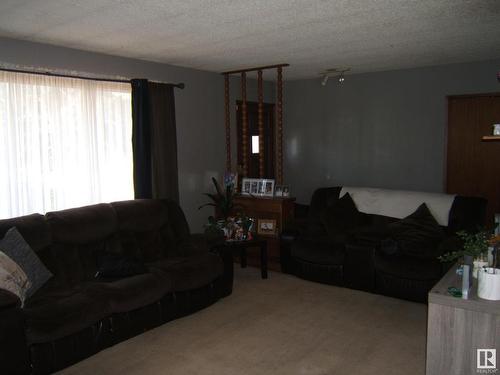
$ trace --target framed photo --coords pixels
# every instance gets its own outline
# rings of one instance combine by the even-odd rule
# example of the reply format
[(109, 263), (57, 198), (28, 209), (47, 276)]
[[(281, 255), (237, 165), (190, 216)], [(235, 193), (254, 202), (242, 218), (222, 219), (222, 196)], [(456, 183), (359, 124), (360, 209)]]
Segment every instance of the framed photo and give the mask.
[(274, 193), (274, 189), (275, 181), (274, 179), (262, 179), (246, 178), (242, 178), (242, 189), (241, 194), (246, 195), (253, 195), (258, 196), (273, 197)]
[(259, 192), (258, 187), (258, 180), (254, 179), (251, 180), (250, 194), (254, 195), (258, 195)]
[(290, 186), (288, 185), (283, 185), (282, 188), (282, 196), (285, 197), (289, 197), (290, 195)]
[(283, 185), (276, 185), (275, 188), (275, 194), (273, 194), (277, 197), (282, 197), (283, 195)]
[(243, 178), (242, 183), (241, 190), (241, 194), (245, 195), (249, 195), (251, 192), (251, 186), (252, 182), (251, 179), (245, 178)]
[(247, 178), (243, 178), (242, 180), (241, 193), (243, 195), (253, 195), (257, 194), (257, 186), (256, 182), (258, 181), (257, 179)]
[(289, 197), (290, 195), (290, 189), (289, 185), (276, 185), (275, 190), (275, 196), (278, 197)]
[(263, 179), (259, 180), (259, 195), (262, 196), (268, 197), (272, 197), (274, 196), (274, 192), (275, 180), (273, 179)]
[(276, 235), (277, 231), (277, 221), (273, 219), (258, 219), (257, 232), (260, 235)]

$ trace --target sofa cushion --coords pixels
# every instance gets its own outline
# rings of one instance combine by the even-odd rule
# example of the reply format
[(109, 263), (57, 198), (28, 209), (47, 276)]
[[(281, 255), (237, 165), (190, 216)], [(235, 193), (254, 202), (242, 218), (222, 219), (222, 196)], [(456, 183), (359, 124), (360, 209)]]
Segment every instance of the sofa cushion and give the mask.
[(345, 233), (353, 230), (362, 224), (363, 224), (363, 215), (357, 210), (356, 206), (348, 192), (347, 194), (325, 209), (322, 215), (322, 222), (329, 236), (334, 236), (340, 233)]
[(109, 305), (112, 313), (127, 312), (142, 307), (160, 300), (166, 294), (172, 292), (172, 283), (167, 275), (154, 270), (145, 274), (137, 275), (109, 281), (98, 281), (89, 284), (87, 292), (101, 300), (105, 300)]
[(374, 265), (376, 270), (399, 278), (413, 280), (438, 280), (442, 275), (442, 265), (437, 259), (423, 259), (402, 255), (393, 255), (391, 256), (385, 255), (377, 251), (374, 257)]
[(292, 244), (291, 251), (292, 256), (301, 260), (313, 263), (327, 265), (339, 265), (344, 263), (344, 248), (343, 243), (345, 243), (346, 235), (336, 235), (335, 242), (331, 238), (299, 239)]
[(48, 281), (53, 275), (45, 266), (19, 232), (15, 226), (6, 233), (4, 238), (0, 242), (0, 249), (20, 267), (24, 272), (26, 274), (31, 285), (26, 292), (26, 297), (30, 297)]
[(21, 302), (21, 306), (23, 307), (26, 296), (28, 289), (32, 286), (25, 272), (21, 269), (17, 263), (0, 250), (0, 290), (5, 290), (9, 291), (14, 294), (19, 298)]
[(165, 259), (155, 262), (150, 263), (149, 266), (152, 269), (158, 269), (165, 273), (169, 277), (172, 282), (172, 287), (174, 292), (195, 289), (205, 286), (217, 279), (223, 274), (223, 264), (221, 259), (217, 254), (208, 253), (199, 254), (187, 257), (178, 257)]
[(338, 199), (341, 187), (333, 187), (329, 188), (318, 188), (313, 194), (308, 212), (306, 231), (307, 235), (314, 236), (322, 236), (326, 234), (326, 231), (322, 219), (323, 213), (326, 208), (334, 204)]
[(430, 212), (425, 203), (422, 203), (415, 212), (403, 219), (389, 225), (389, 229), (391, 234), (391, 238), (397, 243), (398, 252), (405, 255), (422, 258), (436, 258), (440, 255), (437, 250), (440, 241), (444, 238), (445, 234), (443, 230)]
[(86, 292), (86, 285), (83, 284), (78, 287), (70, 289), (65, 289), (53, 288), (50, 284), (43, 288), (31, 298), (27, 300), (26, 305), (23, 311), (26, 321), (26, 334), (29, 343), (41, 343), (55, 340), (86, 328), (106, 317), (110, 312), (109, 305), (106, 300), (98, 298), (95, 294)]
[(120, 236), (124, 253), (141, 259), (146, 262), (154, 261), (168, 255), (174, 255), (179, 241), (176, 237), (170, 222), (166, 202), (159, 200), (134, 200), (111, 203), (117, 214), (119, 224)]
[(46, 217), (51, 229), (53, 242), (68, 244), (85, 244), (99, 242), (109, 237), (117, 232), (118, 226), (116, 215), (110, 204), (98, 204), (94, 205), (46, 213)]
[(147, 273), (147, 269), (143, 263), (135, 258), (119, 254), (115, 254), (103, 252), (103, 253), (98, 254), (98, 265), (96, 274), (96, 278), (122, 278)]
[(57, 243), (39, 253), (44, 262), (53, 273), (56, 280), (60, 287), (64, 287), (69, 286), (73, 287), (83, 282), (89, 281), (93, 280), (97, 271), (97, 262), (99, 254), (106, 253), (120, 254), (121, 250), (121, 245), (117, 235), (113, 235), (101, 241), (82, 244), (69, 244)]
[(8, 230), (14, 227), (16, 227), (18, 231), (35, 252), (48, 247), (51, 243), (51, 233), (44, 216), (39, 214), (32, 214), (24, 216), (8, 219), (0, 220), (0, 238), (4, 237)]

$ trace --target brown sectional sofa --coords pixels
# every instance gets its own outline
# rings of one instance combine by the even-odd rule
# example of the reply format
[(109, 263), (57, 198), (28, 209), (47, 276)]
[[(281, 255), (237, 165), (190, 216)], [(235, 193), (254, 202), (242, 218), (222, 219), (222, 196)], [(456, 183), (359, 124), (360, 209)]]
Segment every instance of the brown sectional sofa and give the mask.
[[(232, 292), (233, 272), (231, 254), (211, 250), (201, 237), (191, 235), (183, 212), (175, 202), (167, 200), (136, 200), (103, 204), (48, 213), (44, 216), (37, 214), (0, 221), (0, 238), (12, 227), (16, 227), (54, 276), (21, 307), (16, 296), (0, 290), (0, 371), (7, 374), (44, 374), (56, 371), (79, 361), (105, 348), (173, 319), (189, 314), (209, 305)], [(138, 260), (147, 267), (146, 273), (126, 277), (96, 278), (100, 257), (104, 254), (118, 255)]]

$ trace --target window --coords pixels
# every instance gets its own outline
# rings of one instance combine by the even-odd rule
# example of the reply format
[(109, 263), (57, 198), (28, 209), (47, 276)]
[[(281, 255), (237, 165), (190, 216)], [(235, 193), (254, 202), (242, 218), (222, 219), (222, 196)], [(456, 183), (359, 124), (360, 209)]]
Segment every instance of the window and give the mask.
[(90, 204), (133, 198), (132, 118), (131, 111), (131, 88), (129, 84), (9, 72), (0, 72), (0, 218), (12, 217), (37, 212), (43, 213), (50, 211)]
[(252, 136), (252, 154), (258, 154), (259, 152), (259, 137), (258, 135), (256, 136)]

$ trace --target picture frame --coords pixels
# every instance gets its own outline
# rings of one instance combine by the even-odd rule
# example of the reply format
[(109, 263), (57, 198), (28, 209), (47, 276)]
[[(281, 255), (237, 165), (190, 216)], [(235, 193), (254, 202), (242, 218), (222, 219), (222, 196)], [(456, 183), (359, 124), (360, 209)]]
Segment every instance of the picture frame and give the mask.
[(251, 189), (252, 179), (247, 178), (243, 178), (242, 181), (241, 190), (241, 194), (244, 195), (250, 195), (251, 193)]
[(276, 185), (275, 188), (275, 197), (282, 197), (283, 195), (282, 196), (283, 190), (283, 185)]
[(274, 195), (275, 179), (265, 179), (247, 178), (243, 178), (242, 181), (241, 195), (248, 195), (266, 197), (273, 197)]
[(257, 226), (257, 234), (260, 235), (276, 235), (277, 233), (277, 221), (274, 219), (258, 219)]
[(290, 186), (288, 185), (282, 185), (282, 197), (290, 197)]
[(275, 190), (275, 197), (289, 197), (290, 195), (290, 189), (289, 185), (276, 185)]

